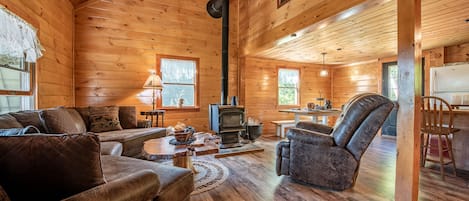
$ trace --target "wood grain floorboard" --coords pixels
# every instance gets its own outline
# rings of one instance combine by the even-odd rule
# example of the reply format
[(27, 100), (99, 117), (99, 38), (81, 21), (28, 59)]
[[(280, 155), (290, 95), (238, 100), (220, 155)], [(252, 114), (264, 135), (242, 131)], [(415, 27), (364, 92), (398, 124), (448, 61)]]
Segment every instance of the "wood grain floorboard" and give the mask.
[[(223, 184), (209, 191), (191, 197), (191, 201), (288, 201), (302, 201), (343, 200), (352, 201), (375, 200), (394, 200), (396, 145), (394, 139), (388, 139), (377, 136), (369, 147), (361, 161), (360, 172), (354, 187), (344, 191), (333, 191), (312, 186), (296, 183), (285, 176), (277, 176), (275, 170), (275, 146), (281, 139), (274, 137), (264, 137), (257, 141), (257, 145), (266, 150), (262, 152), (217, 159), (209, 155), (195, 158), (220, 162), (230, 169), (230, 176)], [(442, 181), (438, 171), (422, 167), (420, 175), (420, 185), (419, 200), (469, 200), (469, 181), (459, 177), (447, 176), (446, 181)]]

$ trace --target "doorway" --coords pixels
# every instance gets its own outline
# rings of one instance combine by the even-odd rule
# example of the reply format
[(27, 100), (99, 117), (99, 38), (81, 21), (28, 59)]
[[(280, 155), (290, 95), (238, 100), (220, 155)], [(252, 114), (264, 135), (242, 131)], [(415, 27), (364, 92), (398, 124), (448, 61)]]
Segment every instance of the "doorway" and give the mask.
[[(382, 82), (383, 80), (382, 89), (382, 95), (389, 98), (397, 106), (398, 96), (398, 67), (397, 62), (382, 63)], [(397, 132), (397, 113), (398, 107), (395, 106), (383, 124), (382, 129), (382, 135), (387, 136), (391, 136), (395, 137)], [(422, 57), (422, 71), (421, 69), (422, 77), (422, 84), (421, 82), (422, 90), (422, 95), (424, 95), (424, 87), (425, 87), (424, 83), (425, 77), (424, 67), (425, 61)]]

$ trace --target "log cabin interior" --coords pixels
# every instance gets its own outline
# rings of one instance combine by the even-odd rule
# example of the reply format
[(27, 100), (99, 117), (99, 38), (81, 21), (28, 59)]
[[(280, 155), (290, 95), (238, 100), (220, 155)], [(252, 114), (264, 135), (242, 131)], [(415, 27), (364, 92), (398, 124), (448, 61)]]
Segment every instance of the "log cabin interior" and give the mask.
[[(465, 0), (104, 0), (0, 0), (0, 155), (0, 200), (26, 200), (33, 197), (42, 200), (353, 200), (467, 200), (469, 176), (469, 81), (469, 18), (469, 3)], [(438, 96), (450, 105), (441, 107), (421, 96)], [(40, 171), (56, 167), (61, 167), (54, 172)]]

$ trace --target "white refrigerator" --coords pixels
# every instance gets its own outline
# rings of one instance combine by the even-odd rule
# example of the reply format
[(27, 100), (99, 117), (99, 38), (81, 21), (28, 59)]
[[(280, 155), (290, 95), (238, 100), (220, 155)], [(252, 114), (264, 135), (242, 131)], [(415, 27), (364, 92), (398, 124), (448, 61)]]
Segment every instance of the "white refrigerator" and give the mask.
[(430, 95), (439, 97), (445, 99), (449, 104), (454, 105), (467, 105), (467, 107), (461, 107), (461, 109), (469, 109), (469, 63), (462, 64), (448, 65), (441, 67), (431, 68), (430, 73)]

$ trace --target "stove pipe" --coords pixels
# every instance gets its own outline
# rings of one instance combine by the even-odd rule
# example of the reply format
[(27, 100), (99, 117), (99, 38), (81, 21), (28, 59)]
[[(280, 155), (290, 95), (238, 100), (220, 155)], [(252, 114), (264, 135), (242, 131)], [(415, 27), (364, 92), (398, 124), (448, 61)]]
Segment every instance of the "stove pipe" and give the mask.
[(207, 4), (207, 10), (210, 15), (214, 18), (218, 18), (222, 17), (222, 70), (221, 101), (221, 105), (227, 105), (228, 93), (228, 59), (229, 37), (229, 0), (210, 0)]

